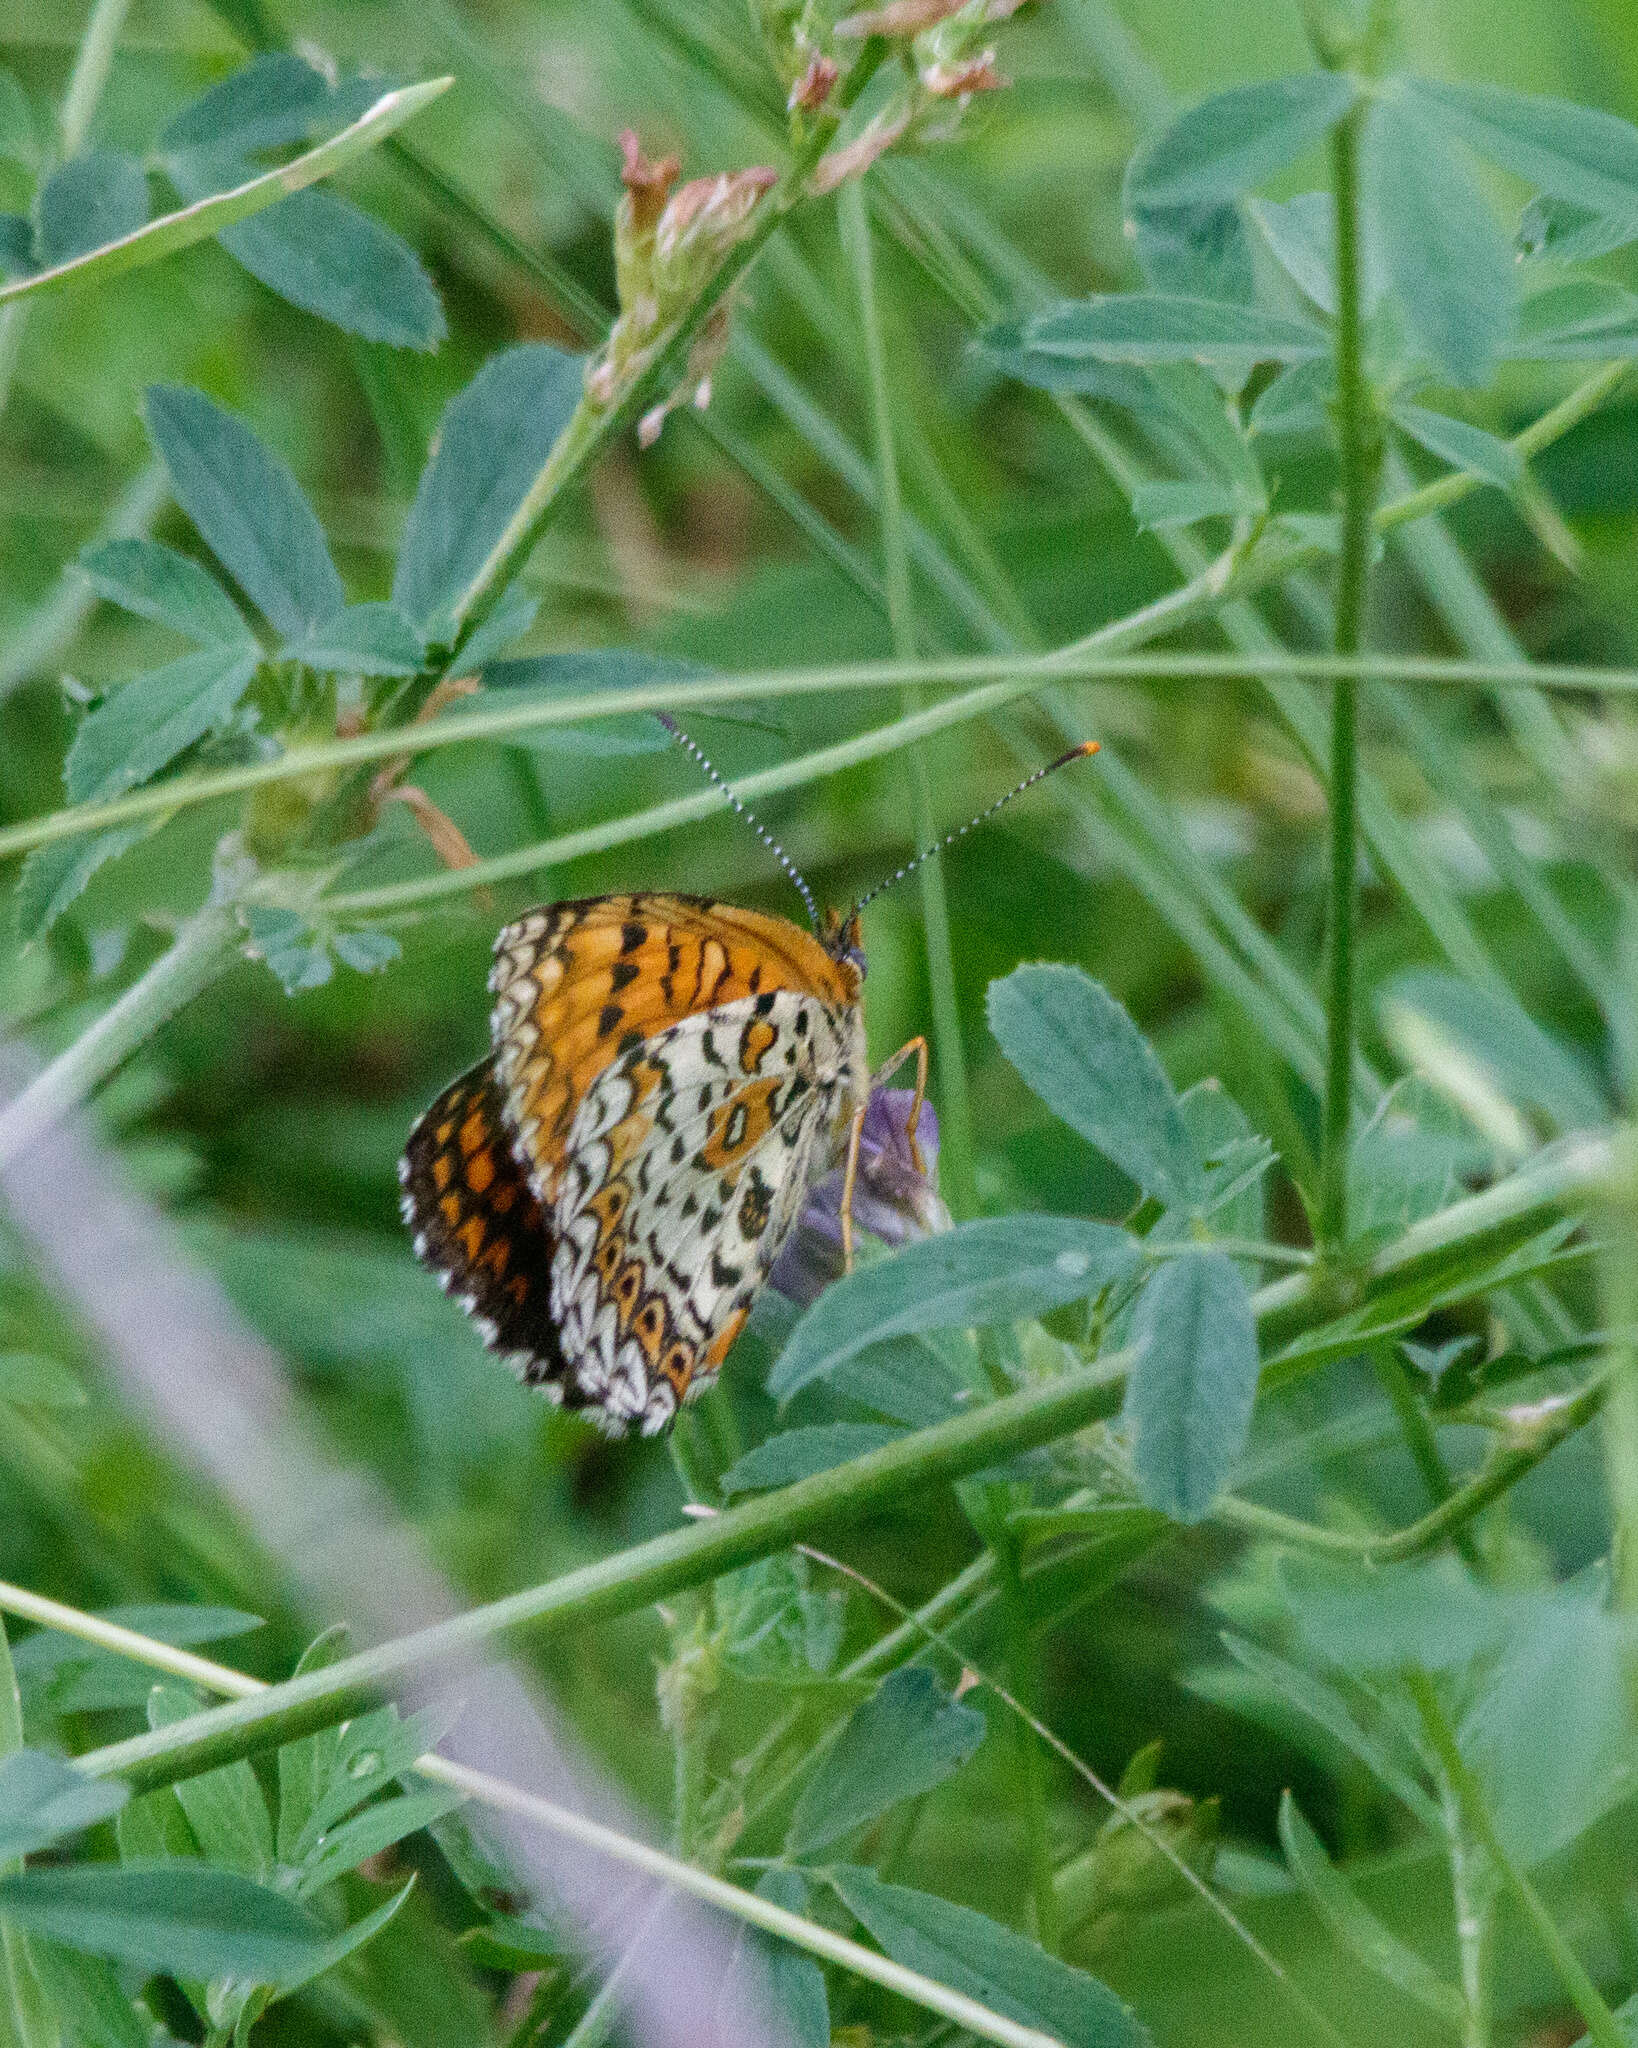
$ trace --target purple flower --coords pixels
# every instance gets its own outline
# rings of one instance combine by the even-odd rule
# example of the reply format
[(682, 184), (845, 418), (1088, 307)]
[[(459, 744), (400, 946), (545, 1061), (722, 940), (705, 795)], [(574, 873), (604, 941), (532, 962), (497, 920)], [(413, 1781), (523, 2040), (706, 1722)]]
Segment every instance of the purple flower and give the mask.
[[(951, 1217), (936, 1188), (936, 1172), (939, 1137), (937, 1118), (930, 1104), (924, 1103), (915, 1135), (923, 1166), (918, 1170), (907, 1126), (915, 1094), (909, 1089), (873, 1089), (863, 1123), (853, 1204), (853, 1224), (892, 1246), (951, 1227)], [(814, 1186), (795, 1227), (769, 1274), (774, 1287), (804, 1307), (843, 1272), (840, 1202), (845, 1170), (839, 1165)]]

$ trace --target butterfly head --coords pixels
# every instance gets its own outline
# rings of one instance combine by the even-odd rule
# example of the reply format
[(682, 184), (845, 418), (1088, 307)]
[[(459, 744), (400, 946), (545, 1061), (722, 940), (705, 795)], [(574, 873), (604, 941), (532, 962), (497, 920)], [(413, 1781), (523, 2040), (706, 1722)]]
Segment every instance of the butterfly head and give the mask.
[(830, 905), (824, 911), (820, 932), (821, 942), (833, 959), (852, 968), (862, 984), (867, 974), (867, 962), (863, 943), (861, 921), (857, 907), (843, 914)]

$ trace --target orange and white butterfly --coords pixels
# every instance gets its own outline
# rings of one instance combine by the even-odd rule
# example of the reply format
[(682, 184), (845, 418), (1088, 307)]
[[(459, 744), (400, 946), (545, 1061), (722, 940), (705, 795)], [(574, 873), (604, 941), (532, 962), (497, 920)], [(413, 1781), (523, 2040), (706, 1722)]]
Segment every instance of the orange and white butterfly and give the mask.
[[(474, 1317), (491, 1347), (518, 1359), (524, 1379), (617, 1432), (657, 1433), (719, 1370), (816, 1182), (845, 1160), (840, 1219), (846, 1253), (861, 1132), (872, 1086), (912, 1052), (921, 1061), (910, 1140), (925, 1073), (925, 1042), (916, 1039), (873, 1077), (866, 1054), (859, 910), (815, 920), (817, 929), (707, 898), (658, 893), (610, 895), (540, 907), (504, 928), (495, 941), (491, 1053), (442, 1092), (411, 1132), (399, 1171), (416, 1251)], [(779, 854), (811, 908), (811, 893)]]

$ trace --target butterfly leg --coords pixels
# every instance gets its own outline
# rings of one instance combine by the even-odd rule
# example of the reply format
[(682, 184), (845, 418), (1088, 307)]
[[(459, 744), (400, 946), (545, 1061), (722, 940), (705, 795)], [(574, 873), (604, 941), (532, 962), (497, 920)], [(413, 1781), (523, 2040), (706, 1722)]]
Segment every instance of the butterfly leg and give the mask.
[(853, 1271), (853, 1204), (857, 1181), (862, 1134), (867, 1105), (861, 1105), (850, 1121), (839, 1209), (844, 1273)]
[(927, 1038), (918, 1035), (896, 1051), (871, 1077), (871, 1090), (882, 1085), (907, 1059), (914, 1057), (916, 1064), (916, 1082), (913, 1102), (906, 1126), (913, 1165), (917, 1173), (925, 1173), (926, 1167), (917, 1139), (920, 1117), (926, 1096), (929, 1066), (929, 1050)]

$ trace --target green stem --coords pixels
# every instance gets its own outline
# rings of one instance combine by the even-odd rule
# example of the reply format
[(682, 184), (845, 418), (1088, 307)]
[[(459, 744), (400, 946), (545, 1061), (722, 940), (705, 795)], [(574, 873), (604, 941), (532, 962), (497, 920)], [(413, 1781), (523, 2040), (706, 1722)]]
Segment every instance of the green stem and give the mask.
[[(1368, 602), (1375, 496), (1382, 455), (1381, 433), (1363, 366), (1362, 264), (1358, 182), (1363, 106), (1340, 121), (1330, 140), (1336, 234), (1335, 405), (1342, 501), (1342, 535), (1336, 582), (1334, 648), (1342, 656), (1359, 652)], [(1321, 1175), (1317, 1234), (1322, 1247), (1333, 1252), (1347, 1242), (1347, 1171), (1357, 999), (1356, 927), (1358, 900), (1358, 683), (1350, 676), (1338, 676), (1332, 687), (1330, 771), (1330, 832), (1331, 866), (1328, 971), (1326, 1084), (1322, 1114)]]
[(1456, 1797), (1468, 1831), (1482, 1845), (1531, 1922), (1561, 1984), (1586, 2023), (1588, 2038), (1603, 2048), (1631, 2048), (1626, 2035), (1548, 1911), (1532, 1882), (1503, 1847), (1477, 1782), (1462, 1756), (1432, 1680), (1425, 1672), (1413, 1669), (1404, 1676), (1424, 1729)]
[(1614, 1603), (1628, 1613), (1638, 1607), (1638, 1335), (1638, 1198), (1638, 1145), (1629, 1137), (1611, 1174), (1607, 1204), (1608, 1228), (1601, 1266), (1604, 1325), (1614, 1333), (1608, 1363), (1610, 1397), (1605, 1424), (1606, 1473), (1614, 1525)]
[(779, 1551), (820, 1527), (857, 1520), (880, 1501), (900, 1498), (908, 1488), (958, 1478), (1102, 1419), (1119, 1410), (1122, 1360), (1104, 1359), (1096, 1366), (1026, 1389), (774, 1493), (650, 1540), (562, 1577), (289, 1681), (261, 1695), (96, 1751), (81, 1764), (96, 1775), (119, 1774), (144, 1791), (289, 1740), (345, 1717), (379, 1696), (393, 1678), (523, 1629), (541, 1637), (626, 1613)]
[(1565, 1440), (1586, 1425), (1605, 1404), (1610, 1382), (1601, 1377), (1561, 1403), (1547, 1404), (1523, 1426), (1516, 1440), (1494, 1453), (1477, 1475), (1449, 1492), (1431, 1512), (1402, 1529), (1383, 1535), (1368, 1535), (1309, 1524), (1249, 1501), (1226, 1496), (1212, 1511), (1212, 1520), (1250, 1536), (1322, 1554), (1348, 1557), (1378, 1565), (1402, 1562), (1428, 1554), (1446, 1541), (1456, 1539), (1485, 1508), (1508, 1492)]
[[(173, 812), (257, 788), (477, 740), (502, 740), (524, 733), (660, 708), (681, 716), (727, 703), (848, 691), (901, 692), (907, 686), (1007, 684), (1001, 697), (962, 695), (928, 708), (944, 727), (982, 716), (1023, 696), (1072, 682), (1140, 681), (1182, 689), (1192, 682), (1256, 679), (1394, 678), (1439, 688), (1532, 689), (1638, 697), (1638, 669), (1546, 663), (1524, 671), (1485, 662), (1382, 652), (1353, 657), (1273, 650), (1143, 652), (1145, 644), (1208, 613), (1221, 597), (1226, 566), (1220, 557), (1184, 585), (1089, 636), (1044, 654), (1000, 653), (915, 661), (879, 661), (746, 671), (693, 681), (646, 684), (531, 703), (446, 713), (414, 731), (392, 730), (292, 747), (276, 758), (150, 785), (123, 797), (69, 807), (0, 829), (0, 858), (135, 819)], [(0, 663), (0, 694), (12, 674), (11, 663)]]
[(81, 38), (74, 66), (59, 115), (60, 158), (65, 162), (79, 154), (86, 140), (92, 118), (104, 88), (120, 32), (131, 0), (96, 0)]
[[(1380, 1385), (1387, 1395), (1408, 1452), (1437, 1511), (1451, 1500), (1455, 1487), (1438, 1446), (1434, 1429), (1414, 1390), (1408, 1369), (1389, 1342), (1372, 1347), (1372, 1361)], [(1465, 1522), (1454, 1525), (1450, 1533), (1454, 1547), (1470, 1567), (1477, 1568), (1479, 1560)]]
[[(875, 444), (887, 611), (894, 652), (903, 661), (915, 661), (918, 649), (900, 473), (892, 418), (885, 349), (876, 294), (874, 253), (861, 180), (843, 187), (839, 203), (844, 242), (851, 260), (859, 302)], [(956, 1217), (977, 1214), (973, 1123), (953, 960), (949, 911), (942, 855), (935, 852), (920, 865), (919, 878), (941, 1117), (940, 1179)], [(916, 850), (932, 846), (938, 832), (929, 767), (923, 750), (911, 749), (907, 763)], [(909, 717), (924, 708), (920, 688), (906, 683), (901, 693), (901, 711)]]
[(224, 907), (209, 904), (181, 925), (173, 943), (109, 1009), (0, 1110), (0, 1165), (20, 1155), (39, 1133), (84, 1099), (166, 1020), (225, 971), (235, 957), (238, 935), (233, 913)]
[[(992, 2013), (976, 2002), (841, 1935), (594, 1820), (468, 1766), (429, 1753), (412, 1766), (420, 1776), (459, 1791), (473, 1800), (589, 1847), (797, 1947), (903, 1996), (1000, 2048), (1063, 2048), (1049, 2037)], [(271, 1690), (264, 1682), (20, 1588), (0, 1584), (0, 1611), (9, 1611), (239, 1700), (262, 1698)]]

